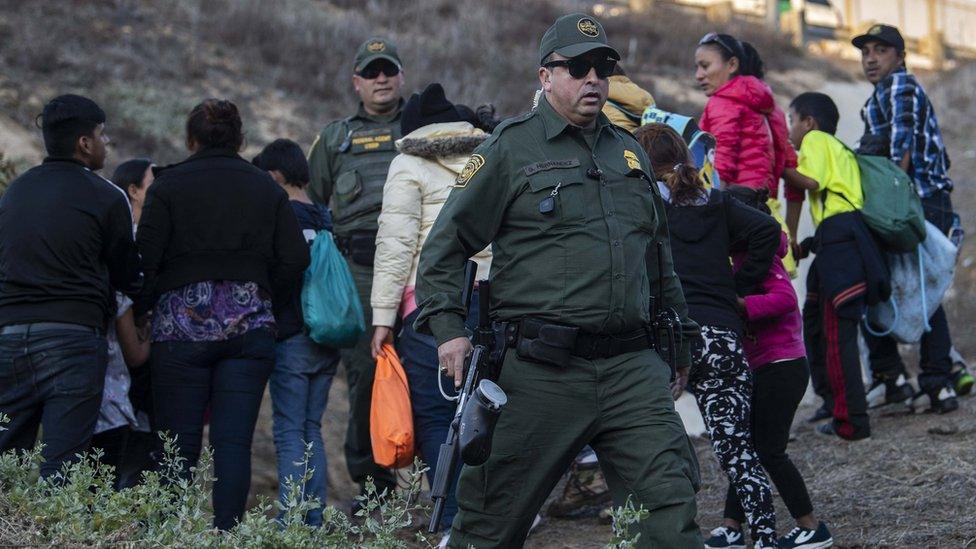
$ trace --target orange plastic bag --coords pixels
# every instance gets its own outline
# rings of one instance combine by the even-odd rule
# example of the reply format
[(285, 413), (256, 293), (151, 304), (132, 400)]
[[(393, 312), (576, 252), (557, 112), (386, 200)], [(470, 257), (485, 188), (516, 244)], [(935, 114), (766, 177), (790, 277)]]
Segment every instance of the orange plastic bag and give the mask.
[(370, 431), (374, 462), (383, 467), (402, 468), (412, 464), (415, 456), (414, 433), (409, 389), (406, 375), (401, 363), (392, 345), (384, 344), (383, 349), (384, 355), (376, 358), (376, 369), (372, 392), (370, 415)]

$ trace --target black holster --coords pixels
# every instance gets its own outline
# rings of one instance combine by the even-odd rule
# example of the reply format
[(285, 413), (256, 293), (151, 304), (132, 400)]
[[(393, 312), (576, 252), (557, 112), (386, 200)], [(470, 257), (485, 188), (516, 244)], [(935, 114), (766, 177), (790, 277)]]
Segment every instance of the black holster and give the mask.
[(376, 248), (375, 242), (377, 233), (373, 231), (354, 231), (344, 236), (337, 236), (335, 240), (338, 248), (342, 254), (350, 259), (355, 263), (362, 266), (372, 267), (374, 263), (375, 250)]
[(524, 318), (518, 323), (518, 332), (513, 345), (517, 355), (520, 359), (542, 363), (562, 368), (568, 364), (575, 348), (579, 328), (546, 323), (536, 319)]

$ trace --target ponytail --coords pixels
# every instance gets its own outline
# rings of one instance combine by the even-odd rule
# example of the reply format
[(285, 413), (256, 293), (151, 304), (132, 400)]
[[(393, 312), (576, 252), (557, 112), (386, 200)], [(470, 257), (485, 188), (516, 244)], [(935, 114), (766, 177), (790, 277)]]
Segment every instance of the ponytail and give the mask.
[(676, 206), (694, 205), (705, 193), (704, 186), (697, 167), (686, 162), (675, 165), (670, 171), (666, 170), (662, 173), (655, 172), (655, 176), (665, 184), (671, 193), (670, 202)]
[(758, 52), (753, 45), (748, 42), (742, 41), (741, 43), (743, 54), (740, 60), (739, 68), (736, 74), (746, 76), (753, 76), (759, 79), (764, 79), (764, 64)]
[(704, 183), (700, 176), (698, 168), (692, 163), (690, 153), (682, 137), (672, 128), (665, 124), (654, 123), (641, 126), (633, 134), (647, 154), (651, 164), (655, 178), (665, 184), (671, 193), (670, 202), (676, 206), (695, 205), (705, 194)]

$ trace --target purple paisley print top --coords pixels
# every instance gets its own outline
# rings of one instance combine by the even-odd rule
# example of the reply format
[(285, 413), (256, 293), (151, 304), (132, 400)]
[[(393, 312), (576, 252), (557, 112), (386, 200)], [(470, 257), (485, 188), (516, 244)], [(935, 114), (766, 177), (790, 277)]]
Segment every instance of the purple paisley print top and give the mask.
[(271, 297), (254, 282), (232, 281), (205, 281), (187, 285), (164, 293), (157, 302), (152, 318), (152, 338), (153, 342), (176, 341), (221, 341), (242, 335), (249, 331), (262, 328), (275, 329)]

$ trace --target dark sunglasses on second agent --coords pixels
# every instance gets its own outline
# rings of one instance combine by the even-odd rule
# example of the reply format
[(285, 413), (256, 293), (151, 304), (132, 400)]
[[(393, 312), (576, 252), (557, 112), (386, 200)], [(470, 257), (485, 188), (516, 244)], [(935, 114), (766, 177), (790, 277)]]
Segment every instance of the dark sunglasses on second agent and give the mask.
[(388, 77), (394, 77), (400, 73), (400, 68), (395, 64), (387, 62), (381, 62), (377, 63), (371, 63), (356, 73), (361, 77), (370, 80), (377, 78), (381, 72)]
[(588, 75), (591, 69), (595, 69), (597, 78), (606, 79), (611, 75), (616, 65), (617, 61), (610, 58), (594, 60), (582, 57), (576, 57), (570, 59), (549, 61), (544, 66), (549, 69), (558, 66), (565, 66), (568, 70), (571, 77), (575, 79), (581, 79)]

